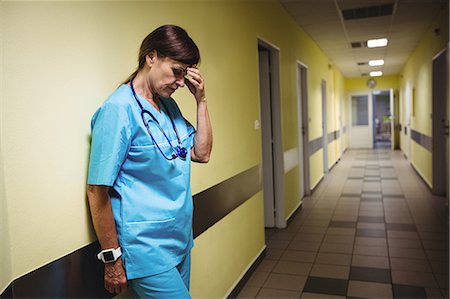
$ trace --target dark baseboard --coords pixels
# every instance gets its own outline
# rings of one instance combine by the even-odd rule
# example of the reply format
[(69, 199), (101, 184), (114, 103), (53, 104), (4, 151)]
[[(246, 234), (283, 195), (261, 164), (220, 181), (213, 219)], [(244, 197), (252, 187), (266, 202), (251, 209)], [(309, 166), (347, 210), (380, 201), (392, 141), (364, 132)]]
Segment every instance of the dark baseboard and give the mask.
[(260, 264), (264, 259), (266, 255), (266, 249), (264, 249), (255, 261), (247, 271), (232, 291), (227, 298), (232, 299), (236, 298), (250, 278)]

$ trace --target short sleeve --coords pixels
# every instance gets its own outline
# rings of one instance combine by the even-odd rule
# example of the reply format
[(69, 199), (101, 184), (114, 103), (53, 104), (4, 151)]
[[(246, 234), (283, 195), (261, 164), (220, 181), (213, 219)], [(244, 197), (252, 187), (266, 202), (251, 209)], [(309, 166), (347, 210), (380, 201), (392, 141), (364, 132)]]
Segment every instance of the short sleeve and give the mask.
[(187, 120), (184, 117), (186, 124), (188, 135), (190, 147), (191, 149), (194, 145), (194, 136), (196, 131), (192, 124)]
[(88, 175), (88, 184), (93, 185), (100, 185), (113, 186), (121, 167), (125, 160), (129, 151), (131, 140), (130, 118), (125, 107), (107, 101), (94, 115), (91, 123), (92, 135), (90, 159)]

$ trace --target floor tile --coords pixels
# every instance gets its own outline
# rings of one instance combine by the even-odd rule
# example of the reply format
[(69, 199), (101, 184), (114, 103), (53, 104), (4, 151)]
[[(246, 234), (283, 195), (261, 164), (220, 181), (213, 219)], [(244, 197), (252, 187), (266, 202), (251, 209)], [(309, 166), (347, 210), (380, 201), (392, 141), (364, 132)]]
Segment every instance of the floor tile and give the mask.
[(247, 283), (246, 282), (246, 286), (257, 287), (261, 287), (264, 283), (268, 277), (270, 273), (268, 272), (261, 272), (255, 271), (251, 276)]
[(302, 209), (291, 217), (285, 229), (266, 229), (267, 246), (266, 256), (237, 298), (327, 298), (331, 299), (376, 298), (448, 298), (449, 236), (448, 217), (440, 203), (399, 152), (383, 149), (372, 150), (347, 150), (341, 160), (324, 178), (311, 195), (304, 199)]
[(263, 287), (267, 288), (271, 288), (285, 290), (297, 291), (301, 291), (303, 288), (305, 284), (307, 277), (305, 276), (290, 275), (273, 273), (268, 276), (268, 277), (263, 286)]
[(245, 286), (239, 293), (236, 298), (238, 299), (242, 299), (255, 298), (260, 289), (261, 288), (257, 287)]
[[(425, 288), (426, 292), (426, 298), (444, 298), (442, 293), (439, 289), (431, 288)], [(445, 297), (448, 298), (448, 296)]]
[(276, 249), (284, 249), (289, 245), (290, 241), (286, 240), (282, 240), (271, 239), (267, 240), (266, 239), (266, 244), (267, 248)]
[(261, 288), (259, 292), (256, 297), (257, 298), (265, 298), (269, 299), (278, 298), (299, 298), (301, 294), (301, 292), (299, 291), (295, 291), (283, 290), (267, 288)]
[(384, 232), (385, 230), (385, 224), (383, 223), (372, 223), (358, 222), (357, 225), (357, 229), (365, 229), (376, 230), (380, 230)]
[(433, 260), (447, 262), (448, 264), (449, 259), (449, 255), (448, 250), (425, 250), (426, 254), (426, 257), (427, 255), (428, 259)]
[(303, 262), (310, 263), (314, 262), (315, 259), (317, 254), (316, 252), (304, 251), (290, 250), (286, 250), (281, 257), (280, 260), (287, 261)]
[(354, 281), (350, 280), (348, 286), (347, 297), (368, 298), (372, 298), (376, 299), (383, 298), (393, 298), (392, 289), (391, 284), (387, 284), (370, 282)]
[(327, 231), (327, 227), (320, 227), (307, 225), (303, 225), (298, 231), (300, 233), (306, 233), (319, 234), (323, 234)]
[(348, 221), (330, 221), (329, 226), (329, 227), (346, 228), (352, 228), (356, 227), (356, 222)]
[(279, 249), (267, 248), (266, 253), (266, 259), (278, 260), (281, 256), (283, 254), (284, 250)]
[(350, 265), (352, 259), (352, 255), (348, 254), (344, 254), (326, 253), (318, 253), (315, 263), (319, 264), (332, 265), (350, 266)]
[(386, 247), (387, 245), (387, 239), (383, 238), (379, 238), (361, 237), (356, 237), (356, 240), (355, 245), (370, 246), (382, 246)]
[(425, 288), (421, 287), (412, 286), (400, 285), (394, 284), (393, 287), (394, 298), (427, 298), (427, 294)]
[(388, 238), (403, 239), (412, 239), (419, 240), (419, 235), (417, 232), (409, 231), (396, 231), (388, 230), (387, 232)]
[(312, 263), (305, 263), (289, 261), (279, 261), (274, 268), (272, 272), (275, 273), (285, 274), (298, 275), (308, 275), (311, 269), (312, 265)]
[(363, 255), (353, 255), (352, 260), (352, 266), (361, 267), (368, 267), (377, 268), (388, 269), (390, 268), (389, 261), (388, 257), (384, 257)]
[(426, 259), (426, 255), (424, 250), (420, 249), (401, 248), (389, 247), (389, 256), (391, 257), (406, 258), (425, 259)]
[(388, 223), (387, 226), (387, 230), (402, 231), (415, 231), (417, 230), (414, 224), (404, 224), (392, 223)]
[(427, 287), (439, 287), (432, 273), (426, 273), (406, 271), (392, 270), (392, 281), (394, 284), (407, 285)]
[(320, 252), (335, 253), (350, 254), (352, 253), (353, 245), (351, 244), (331, 243), (323, 243), (320, 248)]
[(334, 228), (330, 227), (327, 232), (327, 234), (340, 235), (351, 235), (351, 236), (355, 235), (356, 231), (356, 229), (354, 228)]
[(401, 258), (391, 257), (390, 259), (392, 271), (393, 270), (413, 271), (418, 272), (427, 272), (431, 274), (432, 270), (428, 261), (429, 260), (423, 259), (413, 259)]
[(449, 275), (447, 274), (436, 274), (435, 272), (435, 278), (438, 284), (441, 289), (449, 289)]
[(355, 245), (354, 247), (353, 254), (358, 255), (376, 256), (381, 257), (387, 257), (388, 255), (388, 248), (385, 246), (375, 246), (371, 245), (367, 246), (363, 245)]
[(303, 292), (312, 293), (317, 293), (335, 295), (345, 296), (347, 293), (348, 281), (343, 279), (336, 279), (317, 277), (309, 276), (304, 287)]
[(311, 242), (320, 242), (323, 240), (324, 236), (324, 234), (317, 234), (303, 233), (299, 233), (295, 235), (294, 240), (298, 241)]
[(373, 223), (384, 223), (384, 217), (377, 217), (363, 216), (359, 216), (358, 218), (358, 222)]
[(321, 243), (322, 242), (307, 242), (295, 240), (293, 242), (292, 240), (290, 244), (287, 248), (287, 249), (292, 250), (311, 251), (316, 252), (319, 250)]
[(283, 240), (292, 240), (295, 236), (297, 234), (290, 232), (288, 232), (284, 230), (281, 231), (277, 232), (275, 232), (270, 238), (270, 239)]
[(339, 279), (348, 279), (349, 275), (350, 267), (348, 266), (328, 265), (314, 264), (313, 269), (312, 267), (310, 275), (316, 277), (332, 278)]
[(447, 262), (431, 260), (429, 260), (429, 262), (431, 266), (433, 272), (439, 274), (449, 274), (449, 263)]
[(324, 239), (323, 242), (328, 243), (338, 243), (349, 244), (353, 244), (355, 237), (350, 235), (351, 236), (341, 236), (337, 235), (327, 234)]
[(256, 270), (256, 271), (271, 272), (272, 270), (275, 266), (277, 262), (276, 260), (272, 260), (264, 259), (258, 266)]
[(382, 283), (391, 283), (391, 279), (390, 270), (388, 269), (373, 268), (365, 267), (360, 267), (352, 266), (350, 269), (350, 280), (361, 281), (377, 282)]
[(331, 295), (327, 294), (313, 293), (303, 292), (300, 298), (303, 299), (346, 299), (346, 297), (344, 296)]
[(422, 244), (419, 240), (399, 239), (392, 238), (388, 238), (388, 241), (389, 247), (408, 248), (412, 248), (421, 249), (423, 248)]
[(370, 229), (357, 229), (356, 236), (359, 237), (373, 237), (384, 238), (386, 237), (386, 233), (384, 230)]

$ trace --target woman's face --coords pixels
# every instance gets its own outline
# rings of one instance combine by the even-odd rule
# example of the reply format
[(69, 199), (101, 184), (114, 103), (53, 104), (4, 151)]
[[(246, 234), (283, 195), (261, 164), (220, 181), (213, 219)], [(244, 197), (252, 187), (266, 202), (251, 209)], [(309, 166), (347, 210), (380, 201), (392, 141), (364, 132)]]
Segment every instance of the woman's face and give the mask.
[(150, 71), (150, 83), (152, 87), (153, 92), (163, 97), (170, 97), (177, 88), (185, 86), (185, 76), (187, 72), (187, 68), (189, 65), (182, 63), (167, 57), (156, 56)]

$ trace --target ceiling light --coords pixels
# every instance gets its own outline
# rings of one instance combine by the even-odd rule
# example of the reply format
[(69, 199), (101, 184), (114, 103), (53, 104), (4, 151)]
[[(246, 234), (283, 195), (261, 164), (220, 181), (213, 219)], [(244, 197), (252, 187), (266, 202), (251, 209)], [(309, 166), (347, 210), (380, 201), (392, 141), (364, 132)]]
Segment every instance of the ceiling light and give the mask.
[(371, 60), (368, 62), (369, 66), (380, 66), (384, 65), (384, 60), (382, 59), (378, 60)]
[(383, 72), (382, 74), (382, 71), (372, 71), (371, 73), (370, 71), (370, 76), (373, 77), (382, 76)]
[(386, 38), (383, 38), (379, 39), (372, 39), (367, 41), (367, 46), (370, 48), (379, 47), (383, 47), (387, 45), (388, 41)]

